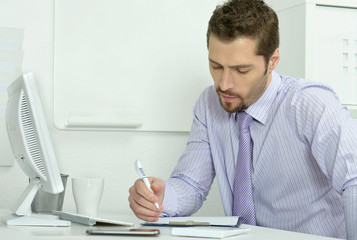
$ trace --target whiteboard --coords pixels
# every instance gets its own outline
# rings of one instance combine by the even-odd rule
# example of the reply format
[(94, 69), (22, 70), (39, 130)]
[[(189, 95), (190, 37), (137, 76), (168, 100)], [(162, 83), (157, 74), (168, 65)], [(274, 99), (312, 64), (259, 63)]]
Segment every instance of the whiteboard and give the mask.
[(203, 89), (213, 83), (208, 68), (208, 53), (206, 43), (206, 32), (209, 19), (219, 0), (139, 0), (133, 1), (111, 0), (54, 0), (54, 123), (58, 129), (84, 129), (95, 130), (99, 129), (139, 131), (189, 131), (192, 121), (192, 108)]

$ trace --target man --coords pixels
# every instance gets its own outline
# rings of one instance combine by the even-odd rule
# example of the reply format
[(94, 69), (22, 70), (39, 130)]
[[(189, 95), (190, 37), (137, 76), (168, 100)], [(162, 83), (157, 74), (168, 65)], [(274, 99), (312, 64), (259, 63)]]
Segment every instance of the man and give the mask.
[[(184, 216), (193, 214), (200, 208), (210, 189), (213, 179), (217, 178), (225, 214), (242, 216), (250, 224), (340, 238), (357, 239), (357, 124), (352, 120), (348, 111), (340, 104), (336, 95), (330, 88), (322, 84), (301, 79), (295, 79), (279, 75), (274, 70), (280, 60), (278, 21), (276, 13), (261, 0), (231, 0), (215, 9), (209, 23), (207, 34), (207, 42), (209, 53), (209, 68), (214, 81), (214, 86), (208, 87), (201, 95), (194, 108), (194, 119), (187, 146), (169, 180), (165, 182), (156, 178), (150, 178), (154, 194), (149, 191), (142, 181), (137, 181), (130, 189), (129, 203), (136, 216), (146, 221), (156, 221), (161, 213), (165, 216)], [(248, 127), (241, 127), (243, 114), (249, 120)], [(160, 209), (155, 208), (154, 202), (159, 202)], [(243, 163), (248, 162), (246, 171)]]

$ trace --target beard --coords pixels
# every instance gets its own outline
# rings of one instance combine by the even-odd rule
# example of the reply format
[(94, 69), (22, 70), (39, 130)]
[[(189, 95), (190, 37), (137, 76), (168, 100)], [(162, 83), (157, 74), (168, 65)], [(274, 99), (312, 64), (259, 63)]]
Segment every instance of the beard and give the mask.
[[(248, 108), (248, 107), (245, 103), (243, 98), (238, 94), (228, 90), (229, 91), (222, 91), (220, 87), (216, 88), (216, 90), (218, 95), (221, 106), (225, 109), (224, 110), (230, 113), (234, 113), (237, 112), (242, 111)], [(240, 100), (238, 103), (234, 102), (233, 103), (229, 102), (225, 102), (220, 96), (220, 94), (222, 94), (238, 98)]]
[[(216, 89), (216, 91), (218, 95), (220, 103), (224, 110), (230, 113), (233, 113), (243, 111), (253, 104), (254, 103), (262, 96), (266, 89), (268, 85), (267, 83), (268, 81), (268, 76), (267, 67), (262, 75), (257, 82), (256, 86), (247, 93), (247, 97), (243, 98), (240, 94), (236, 93), (231, 90), (223, 91), (219, 85)], [(239, 99), (239, 101), (229, 102), (224, 101), (220, 95), (221, 94), (223, 94), (228, 96), (235, 97)]]

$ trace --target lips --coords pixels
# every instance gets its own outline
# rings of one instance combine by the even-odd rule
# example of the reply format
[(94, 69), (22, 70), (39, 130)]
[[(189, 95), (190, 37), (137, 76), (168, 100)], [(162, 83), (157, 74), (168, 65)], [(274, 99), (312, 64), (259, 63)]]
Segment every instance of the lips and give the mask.
[(232, 96), (223, 94), (220, 94), (221, 98), (226, 102), (231, 102), (236, 100), (238, 98), (236, 96)]

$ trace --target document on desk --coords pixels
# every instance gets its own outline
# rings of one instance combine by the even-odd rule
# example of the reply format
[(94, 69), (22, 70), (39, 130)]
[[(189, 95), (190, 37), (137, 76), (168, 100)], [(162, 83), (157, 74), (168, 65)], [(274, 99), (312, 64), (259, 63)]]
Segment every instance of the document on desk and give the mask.
[(158, 221), (156, 222), (146, 222), (142, 223), (142, 225), (149, 226), (161, 226), (178, 227), (201, 226), (208, 226), (231, 227), (239, 227), (241, 223), (242, 218), (241, 218), (237, 216), (226, 216), (222, 217), (160, 217)]
[(193, 237), (214, 238), (222, 238), (239, 235), (249, 232), (252, 229), (248, 228), (240, 228), (218, 227), (202, 227), (182, 228), (178, 228), (174, 227), (173, 229), (172, 227), (172, 235), (178, 236)]

